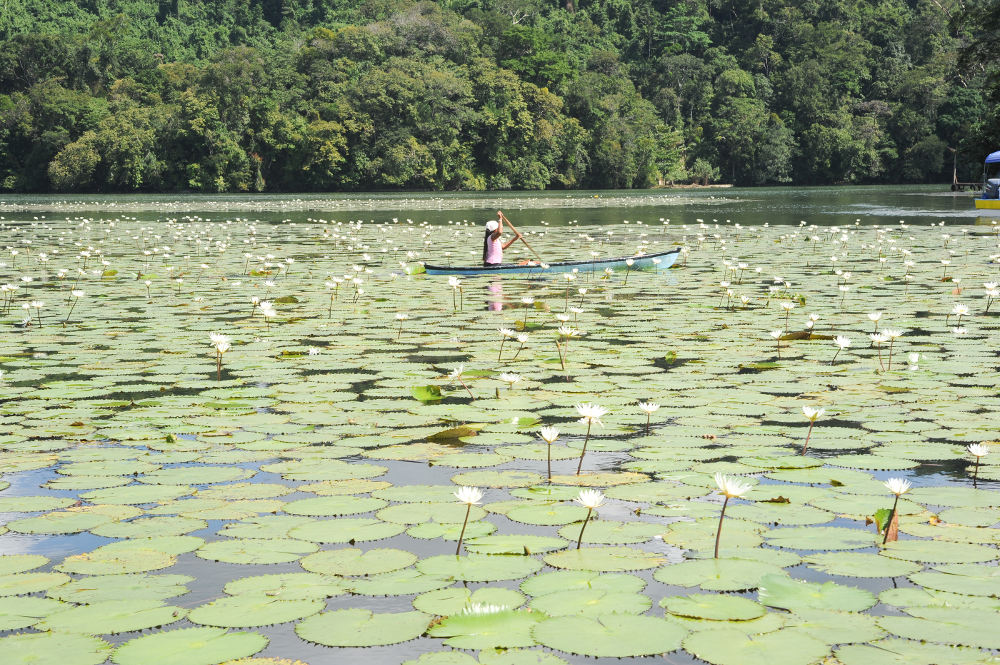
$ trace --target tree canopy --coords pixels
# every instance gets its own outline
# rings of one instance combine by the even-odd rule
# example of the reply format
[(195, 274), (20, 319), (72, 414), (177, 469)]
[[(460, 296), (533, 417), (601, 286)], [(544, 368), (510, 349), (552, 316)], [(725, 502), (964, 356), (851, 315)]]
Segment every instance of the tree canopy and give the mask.
[(735, 184), (947, 182), (954, 153), (963, 180), (977, 176), (980, 156), (1000, 143), (1000, 2), (992, 0), (453, 0), (5, 0), (0, 24), (0, 192), (200, 191), (204, 192), (597, 188), (642, 188), (665, 183), (727, 181)]

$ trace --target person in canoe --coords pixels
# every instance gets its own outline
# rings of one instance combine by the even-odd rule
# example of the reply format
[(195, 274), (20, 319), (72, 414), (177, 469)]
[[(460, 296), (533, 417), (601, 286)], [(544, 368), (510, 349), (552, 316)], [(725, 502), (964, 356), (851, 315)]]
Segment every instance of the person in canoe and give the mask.
[[(500, 265), (503, 261), (503, 252), (521, 237), (515, 232), (515, 236), (504, 244), (502, 237), (504, 215), (498, 212), (498, 219), (487, 221), (485, 228), (483, 251), (483, 266), (493, 266)], [(519, 262), (519, 265), (533, 264), (534, 262), (524, 260)]]

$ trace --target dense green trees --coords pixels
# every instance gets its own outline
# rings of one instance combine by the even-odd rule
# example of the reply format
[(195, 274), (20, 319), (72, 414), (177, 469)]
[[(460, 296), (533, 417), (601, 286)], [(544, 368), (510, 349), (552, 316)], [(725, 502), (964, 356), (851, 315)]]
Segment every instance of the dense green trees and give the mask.
[(999, 2), (989, 0), (850, 0), (802, 2), (779, 0), (285, 0), (6, 0), (0, 21), (0, 191), (266, 191), (394, 189), (633, 188), (673, 182), (722, 180), (740, 184), (947, 181), (955, 158), (962, 180), (974, 177), (982, 153), (1000, 139)]

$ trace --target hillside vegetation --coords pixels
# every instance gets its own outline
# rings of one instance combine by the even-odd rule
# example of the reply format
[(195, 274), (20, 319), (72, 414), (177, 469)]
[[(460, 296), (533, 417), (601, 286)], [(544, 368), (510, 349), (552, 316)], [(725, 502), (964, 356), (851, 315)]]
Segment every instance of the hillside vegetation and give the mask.
[(0, 192), (246, 191), (322, 191), (388, 189), (632, 188), (691, 181), (743, 184), (949, 182), (955, 149), (962, 180), (978, 177), (982, 155), (1000, 138), (996, 74), (999, 2), (936, 0), (456, 0), (437, 2), (394, 0), (4, 0), (0, 14)]

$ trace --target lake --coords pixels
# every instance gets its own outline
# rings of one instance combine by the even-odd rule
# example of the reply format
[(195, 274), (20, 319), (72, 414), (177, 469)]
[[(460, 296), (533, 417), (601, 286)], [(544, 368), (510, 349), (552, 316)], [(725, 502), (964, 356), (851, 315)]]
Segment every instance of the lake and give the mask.
[[(991, 443), (997, 433), (997, 218), (977, 216), (969, 195), (930, 187), (851, 187), (531, 193), (308, 196), (22, 196), (0, 199), (0, 525), (0, 646), (6, 663), (150, 665), (175, 653), (177, 665), (207, 665), (254, 656), (246, 665), (369, 661), (421, 665), (630, 662), (659, 653), (669, 663), (776, 663), (985, 662), (1000, 645), (996, 623), (1000, 461)], [(684, 248), (673, 269), (657, 272), (583, 270), (567, 275), (449, 279), (422, 274), (421, 262), (476, 264), (481, 250), (481, 223), (501, 207), (546, 259), (624, 256)], [(483, 499), (467, 506), (453, 494), (461, 485), (481, 488)], [(896, 507), (892, 534), (878, 530)], [(507, 259), (531, 254), (515, 243)]]

